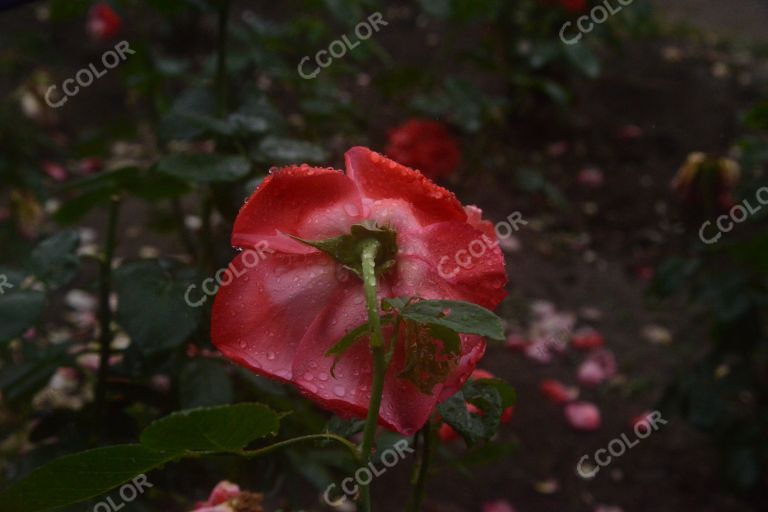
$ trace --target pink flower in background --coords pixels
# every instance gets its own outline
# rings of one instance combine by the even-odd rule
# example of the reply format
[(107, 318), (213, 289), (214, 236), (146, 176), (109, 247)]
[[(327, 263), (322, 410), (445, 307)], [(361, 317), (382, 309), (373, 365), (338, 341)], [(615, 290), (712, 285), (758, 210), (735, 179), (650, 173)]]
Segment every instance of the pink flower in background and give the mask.
[(497, 500), (499, 501), (487, 502), (483, 505), (483, 512), (516, 512), (516, 510), (508, 501), (504, 500)]
[(431, 179), (435, 179), (453, 173), (458, 167), (460, 160), (460, 152), (458, 140), (454, 137), (446, 126), (438, 122), (426, 119), (412, 119), (390, 131), (389, 144), (385, 150), (386, 154), (394, 160), (419, 171)]
[(115, 37), (120, 31), (122, 24), (121, 18), (107, 2), (99, 2), (91, 7), (88, 17), (87, 24), (87, 31), (93, 39), (100, 41), (106, 41)]
[(580, 186), (593, 189), (601, 187), (604, 182), (604, 176), (602, 170), (591, 167), (589, 168), (584, 168), (580, 170), (577, 176), (577, 181)]
[(567, 422), (573, 428), (580, 431), (593, 431), (598, 429), (601, 424), (601, 417), (600, 412), (596, 405), (589, 402), (574, 402), (566, 405), (564, 411)]
[(584, 386), (593, 387), (616, 375), (617, 370), (617, 365), (614, 354), (607, 350), (600, 350), (592, 354), (587, 360), (583, 362), (579, 368), (577, 377), (579, 382)]
[(51, 178), (55, 181), (60, 182), (65, 181), (68, 176), (66, 169), (62, 165), (55, 162), (49, 161), (44, 161), (42, 164), (42, 168), (45, 173)]
[(191, 512), (264, 512), (261, 504), (263, 495), (242, 491), (238, 485), (225, 480), (218, 483), (211, 493), (207, 501), (197, 503)]

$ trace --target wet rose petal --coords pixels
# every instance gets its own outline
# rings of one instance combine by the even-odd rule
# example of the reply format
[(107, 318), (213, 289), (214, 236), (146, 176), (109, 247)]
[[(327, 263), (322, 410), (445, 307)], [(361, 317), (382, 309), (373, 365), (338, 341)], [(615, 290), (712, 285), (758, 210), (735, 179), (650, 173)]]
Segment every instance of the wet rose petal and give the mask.
[(601, 350), (594, 353), (585, 361), (580, 365), (577, 375), (578, 380), (583, 386), (594, 387), (615, 376), (617, 372), (617, 365), (614, 354), (607, 350)]

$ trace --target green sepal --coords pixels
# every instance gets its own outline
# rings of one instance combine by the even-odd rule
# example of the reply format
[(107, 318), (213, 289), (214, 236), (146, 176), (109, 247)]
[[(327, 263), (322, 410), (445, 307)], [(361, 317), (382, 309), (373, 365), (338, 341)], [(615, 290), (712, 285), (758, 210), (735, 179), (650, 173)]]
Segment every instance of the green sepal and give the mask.
[(379, 227), (371, 223), (354, 224), (351, 228), (350, 234), (318, 241), (312, 241), (293, 236), (294, 239), (323, 251), (336, 261), (362, 278), (362, 251), (365, 243), (374, 240), (379, 241), (380, 247), (376, 255), (375, 265), (376, 275), (381, 275), (389, 269), (394, 266), (398, 250), (395, 231), (387, 227)]

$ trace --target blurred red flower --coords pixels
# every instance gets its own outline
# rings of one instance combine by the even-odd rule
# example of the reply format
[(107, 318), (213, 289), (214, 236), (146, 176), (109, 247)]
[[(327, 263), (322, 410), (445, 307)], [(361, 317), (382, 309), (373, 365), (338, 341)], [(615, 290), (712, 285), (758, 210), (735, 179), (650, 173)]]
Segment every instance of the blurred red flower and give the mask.
[(458, 167), (460, 160), (460, 152), (458, 140), (454, 137), (446, 126), (438, 122), (424, 119), (412, 119), (390, 131), (388, 144), (385, 153), (394, 160), (418, 170), (431, 179), (439, 178), (453, 173)]
[(588, 0), (541, 0), (545, 3), (552, 4), (558, 4), (567, 10), (574, 12), (581, 12), (587, 9), (588, 4)]
[(483, 512), (515, 512), (515, 508), (506, 500), (498, 500), (500, 501), (488, 502), (484, 503), (483, 508)]
[[(365, 417), (369, 405), (372, 368), (370, 350), (365, 343), (355, 343), (338, 362), (332, 375), (333, 357), (325, 357), (326, 352), (353, 329), (368, 322), (362, 282), (356, 275), (338, 266), (328, 254), (294, 239), (321, 240), (350, 234), (351, 227), (365, 221), (394, 230), (398, 248), (394, 265), (379, 276), (380, 297), (413, 297), (469, 301), (492, 309), (506, 296), (504, 259), (497, 245), (474, 260), (471, 268), (449, 273), (438, 271), (438, 263), (455, 258), (455, 254), (483, 235), (485, 227), (467, 213), (455, 196), (415, 171), (359, 146), (346, 152), (346, 172), (298, 165), (272, 171), (240, 211), (233, 229), (232, 242), (235, 247), (253, 250), (267, 245), (271, 252), (256, 265), (245, 264), (249, 251), (242, 252), (231, 264), (244, 272), (219, 291), (212, 312), (212, 341), (226, 357), (264, 376), (290, 383), (311, 399), (342, 416)], [(462, 349), (454, 367), (429, 390), (399, 376), (406, 365), (406, 343), (398, 344), (387, 372), (379, 423), (408, 436), (424, 425), (438, 402), (458, 392), (485, 351), (485, 341), (479, 336), (461, 335)], [(427, 343), (437, 343), (425, 336)]]
[(99, 2), (91, 7), (88, 17), (87, 24), (87, 31), (93, 39), (100, 41), (106, 41), (115, 37), (120, 31), (122, 24), (122, 19), (107, 2)]
[(604, 338), (599, 332), (592, 328), (586, 327), (588, 328), (581, 328), (574, 333), (571, 342), (571, 346), (578, 350), (589, 350), (601, 347), (604, 345)]
[(539, 389), (541, 393), (553, 403), (557, 405), (563, 405), (574, 400), (578, 397), (579, 391), (576, 387), (568, 387), (558, 381), (551, 379), (546, 379), (539, 384)]

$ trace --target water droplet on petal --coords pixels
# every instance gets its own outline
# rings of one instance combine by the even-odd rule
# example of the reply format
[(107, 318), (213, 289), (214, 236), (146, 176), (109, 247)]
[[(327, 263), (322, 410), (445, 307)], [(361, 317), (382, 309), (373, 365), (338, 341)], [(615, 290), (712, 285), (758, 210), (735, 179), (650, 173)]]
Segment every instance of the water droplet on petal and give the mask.
[(334, 392), (337, 396), (341, 397), (345, 396), (346, 392), (346, 390), (344, 387), (340, 386), (335, 386), (333, 390)]

